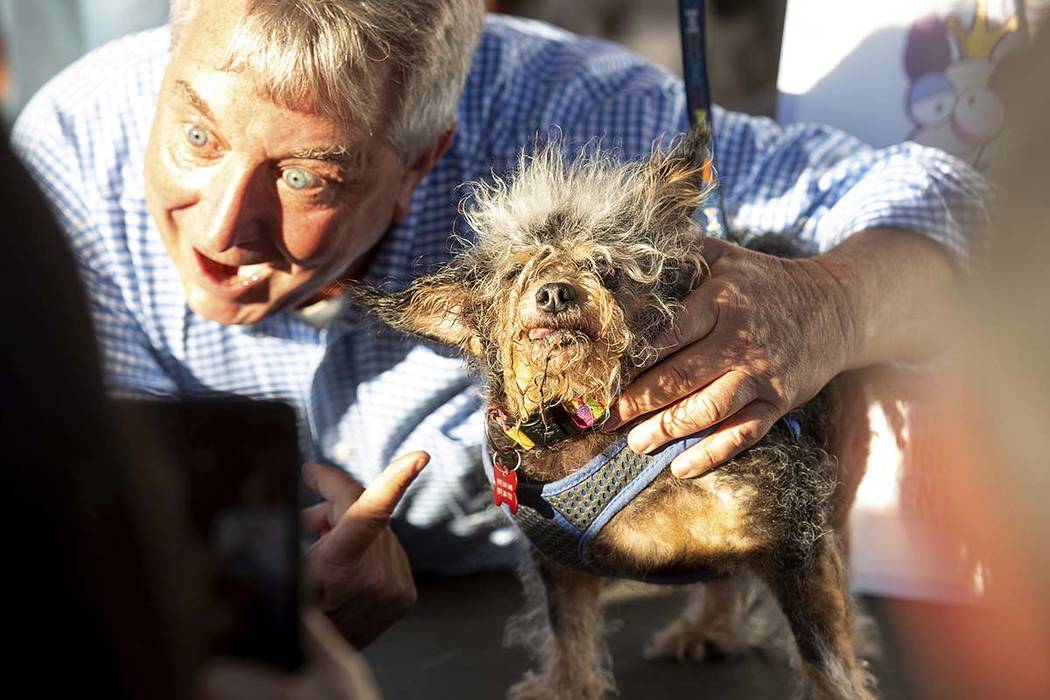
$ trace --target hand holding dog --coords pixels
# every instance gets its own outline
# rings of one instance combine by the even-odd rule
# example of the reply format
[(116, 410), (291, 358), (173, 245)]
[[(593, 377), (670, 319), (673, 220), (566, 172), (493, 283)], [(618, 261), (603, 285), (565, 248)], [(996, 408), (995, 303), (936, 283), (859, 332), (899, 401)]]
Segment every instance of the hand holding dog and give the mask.
[(388, 525), (394, 509), (408, 487), (429, 461), (427, 453), (415, 452), (403, 456), (391, 463), (366, 490), (341, 469), (309, 463), (303, 470), (306, 484), (319, 492), (325, 500), (304, 510), (302, 515), (303, 525), (308, 531), (320, 533), (320, 538), (305, 554), (308, 580), (316, 587), (318, 604), (330, 617), (342, 634), (357, 648), (365, 646), (406, 613), (415, 604), (416, 592), (407, 557)]
[(665, 348), (658, 364), (641, 374), (623, 393), (612, 411), (618, 425), (649, 415), (629, 432), (629, 445), (642, 454), (720, 423), (718, 429), (682, 454), (671, 464), (674, 475), (688, 479), (702, 474), (756, 443), (782, 415), (808, 400), (839, 372), (885, 361), (912, 359), (937, 346), (950, 316), (954, 268), (946, 253), (909, 231), (883, 230), (861, 232), (829, 253), (815, 258), (783, 259), (757, 253), (717, 239), (705, 240), (705, 257), (710, 267), (710, 277), (686, 299), (686, 311), (659, 345)]

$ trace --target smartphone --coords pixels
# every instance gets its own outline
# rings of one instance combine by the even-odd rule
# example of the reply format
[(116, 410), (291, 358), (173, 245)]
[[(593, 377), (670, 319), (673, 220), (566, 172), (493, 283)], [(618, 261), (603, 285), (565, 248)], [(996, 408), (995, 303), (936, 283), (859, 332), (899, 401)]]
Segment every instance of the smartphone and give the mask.
[(167, 481), (180, 491), (177, 500), (184, 512), (191, 549), (203, 554), (207, 598), (201, 620), (208, 651), (213, 655), (251, 659), (287, 670), (296, 670), (302, 662), (299, 616), (300, 604), (299, 501), (299, 474), (301, 463), (295, 414), (291, 407), (281, 402), (240, 399), (163, 401), (115, 399), (116, 420), (129, 439), (133, 459), (149, 460), (172, 472)]

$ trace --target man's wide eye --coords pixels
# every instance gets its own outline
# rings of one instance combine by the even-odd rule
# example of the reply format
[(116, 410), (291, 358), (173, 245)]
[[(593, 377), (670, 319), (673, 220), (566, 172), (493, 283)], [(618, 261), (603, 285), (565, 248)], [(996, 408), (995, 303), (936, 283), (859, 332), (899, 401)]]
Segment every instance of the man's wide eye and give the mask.
[(187, 142), (192, 146), (196, 148), (201, 148), (207, 145), (210, 139), (207, 131), (201, 127), (197, 125), (190, 124), (185, 127), (184, 134)]
[(309, 190), (319, 185), (319, 178), (305, 169), (299, 168), (288, 168), (282, 174), (282, 178), (287, 185), (294, 190)]

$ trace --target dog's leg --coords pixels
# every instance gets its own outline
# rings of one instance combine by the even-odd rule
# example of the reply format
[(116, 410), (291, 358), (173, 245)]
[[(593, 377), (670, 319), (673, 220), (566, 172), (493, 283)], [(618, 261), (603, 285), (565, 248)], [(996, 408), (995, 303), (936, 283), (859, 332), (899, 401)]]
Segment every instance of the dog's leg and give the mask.
[(810, 696), (824, 700), (873, 700), (870, 675), (855, 655), (852, 628), (852, 612), (847, 579), (839, 547), (834, 534), (830, 532), (818, 544), (819, 550), (803, 568), (772, 569), (769, 583), (780, 602), (796, 639), (801, 660), (811, 684)]
[(721, 577), (691, 589), (687, 603), (680, 616), (652, 637), (644, 651), (645, 658), (672, 658), (682, 661), (699, 661), (709, 658), (722, 658), (735, 656), (756, 649), (781, 651), (785, 640), (790, 641), (783, 617), (765, 584), (750, 572), (742, 569), (730, 576)]
[(529, 672), (507, 692), (509, 700), (598, 700), (613, 688), (609, 665), (608, 653), (602, 640), (599, 601), (600, 577), (562, 567), (534, 554), (534, 567), (521, 573), (531, 609), (508, 622), (507, 638), (510, 643), (525, 642), (536, 657), (539, 668)]

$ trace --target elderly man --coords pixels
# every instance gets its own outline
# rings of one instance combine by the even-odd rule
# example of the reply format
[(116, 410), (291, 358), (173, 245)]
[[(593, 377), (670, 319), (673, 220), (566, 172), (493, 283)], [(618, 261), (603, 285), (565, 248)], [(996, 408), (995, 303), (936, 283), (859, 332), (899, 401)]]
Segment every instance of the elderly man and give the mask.
[[(457, 215), (458, 184), (510, 170), (522, 148), (556, 131), (571, 148), (599, 138), (625, 158), (642, 158), (657, 141), (687, 128), (682, 88), (675, 78), (615, 47), (523, 21), (483, 16), (482, 3), (471, 0), (174, 0), (171, 28), (123, 39), (86, 57), (50, 83), (28, 107), (16, 128), (16, 146), (55, 206), (81, 264), (113, 392), (173, 396), (225, 394), (286, 399), (298, 407), (308, 460), (307, 480), (327, 499), (306, 513), (307, 525), (323, 534), (306, 558), (320, 582), (323, 603), (350, 639), (364, 644), (402, 613), (415, 597), (402, 544), (417, 570), (461, 572), (509, 566), (515, 556), (499, 517), (490, 509), (479, 464), (482, 436), (479, 398), (458, 360), (441, 348), (404, 342), (361, 318), (338, 295), (338, 280), (353, 276), (405, 282), (417, 268), (447, 259), (452, 231), (467, 235)], [(631, 446), (642, 452), (720, 422), (722, 426), (672, 465), (679, 476), (696, 476), (758, 439), (775, 420), (844, 369), (921, 355), (936, 345), (958, 258), (965, 255), (969, 229), (984, 222), (982, 181), (950, 157), (911, 145), (875, 152), (822, 127), (781, 130), (769, 122), (715, 110), (714, 122), (728, 222), (739, 229), (790, 232), (819, 256), (786, 262), (711, 241), (711, 280), (690, 298), (686, 317), (670, 338), (677, 352), (640, 376), (614, 409), (621, 423), (650, 414), (630, 432)], [(420, 454), (383, 466), (408, 449), (425, 449), (435, 457), (429, 470)], [(396, 540), (384, 520), (417, 473), (391, 523)]]

